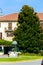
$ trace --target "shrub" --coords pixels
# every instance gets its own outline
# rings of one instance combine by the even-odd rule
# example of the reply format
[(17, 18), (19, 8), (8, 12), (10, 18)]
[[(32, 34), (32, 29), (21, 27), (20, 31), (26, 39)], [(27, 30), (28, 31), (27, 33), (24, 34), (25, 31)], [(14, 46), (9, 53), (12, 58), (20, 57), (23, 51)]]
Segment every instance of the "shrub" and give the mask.
[(12, 42), (11, 41), (1, 40), (0, 38), (0, 45), (4, 45), (7, 46), (11, 45)]

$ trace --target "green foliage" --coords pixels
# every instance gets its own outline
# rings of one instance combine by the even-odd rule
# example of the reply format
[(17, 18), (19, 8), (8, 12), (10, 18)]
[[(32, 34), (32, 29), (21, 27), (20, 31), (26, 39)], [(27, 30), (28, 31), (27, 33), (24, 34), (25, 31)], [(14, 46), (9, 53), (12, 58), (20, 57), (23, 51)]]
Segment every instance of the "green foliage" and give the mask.
[[(33, 50), (38, 50), (40, 49), (40, 32), (41, 34), (40, 23), (38, 16), (37, 18), (36, 11), (35, 13), (33, 8), (28, 6), (29, 5), (24, 5), (21, 10), (18, 17), (18, 26), (17, 30), (14, 31), (14, 34), (15, 36), (13, 40), (16, 40), (18, 43), (18, 47), (24, 51), (22, 52), (33, 52)], [(37, 52), (38, 52), (39, 51), (37, 51)]]
[(7, 46), (12, 45), (12, 42), (4, 40), (1, 40), (0, 38), (0, 45), (2, 45)]

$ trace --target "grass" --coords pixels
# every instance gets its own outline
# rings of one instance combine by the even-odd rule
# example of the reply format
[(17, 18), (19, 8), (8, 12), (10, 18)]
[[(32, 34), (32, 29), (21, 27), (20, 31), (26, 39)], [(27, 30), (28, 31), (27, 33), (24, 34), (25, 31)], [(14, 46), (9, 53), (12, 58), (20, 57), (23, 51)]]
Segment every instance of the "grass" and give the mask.
[(10, 57), (6, 58), (0, 58), (0, 62), (12, 62), (23, 61), (27, 61), (39, 59), (43, 59), (43, 56), (31, 55), (26, 55), (28, 56), (24, 55), (22, 55), (17, 58), (8, 58)]

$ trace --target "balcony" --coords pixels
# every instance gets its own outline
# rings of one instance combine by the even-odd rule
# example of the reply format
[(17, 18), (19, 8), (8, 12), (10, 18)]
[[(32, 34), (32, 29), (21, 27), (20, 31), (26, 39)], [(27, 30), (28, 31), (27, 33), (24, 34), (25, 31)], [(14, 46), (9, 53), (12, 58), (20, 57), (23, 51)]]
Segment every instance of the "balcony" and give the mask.
[(16, 30), (17, 28), (18, 27), (14, 27), (13, 29), (10, 27), (6, 28), (5, 26), (5, 32), (12, 32)]
[(5, 28), (5, 32), (13, 32), (12, 28)]
[(13, 30), (11, 29), (5, 28), (5, 31), (7, 35), (7, 37), (13, 37)]

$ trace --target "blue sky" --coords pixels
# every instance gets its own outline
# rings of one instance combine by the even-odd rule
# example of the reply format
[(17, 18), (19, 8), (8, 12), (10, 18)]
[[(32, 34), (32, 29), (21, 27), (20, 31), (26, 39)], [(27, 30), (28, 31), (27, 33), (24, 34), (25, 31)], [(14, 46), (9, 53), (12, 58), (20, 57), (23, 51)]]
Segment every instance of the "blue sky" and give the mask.
[(43, 12), (43, 0), (0, 0), (0, 9), (2, 9), (4, 15), (12, 13), (19, 12), (23, 5), (28, 5), (33, 7), (36, 13), (37, 12)]

